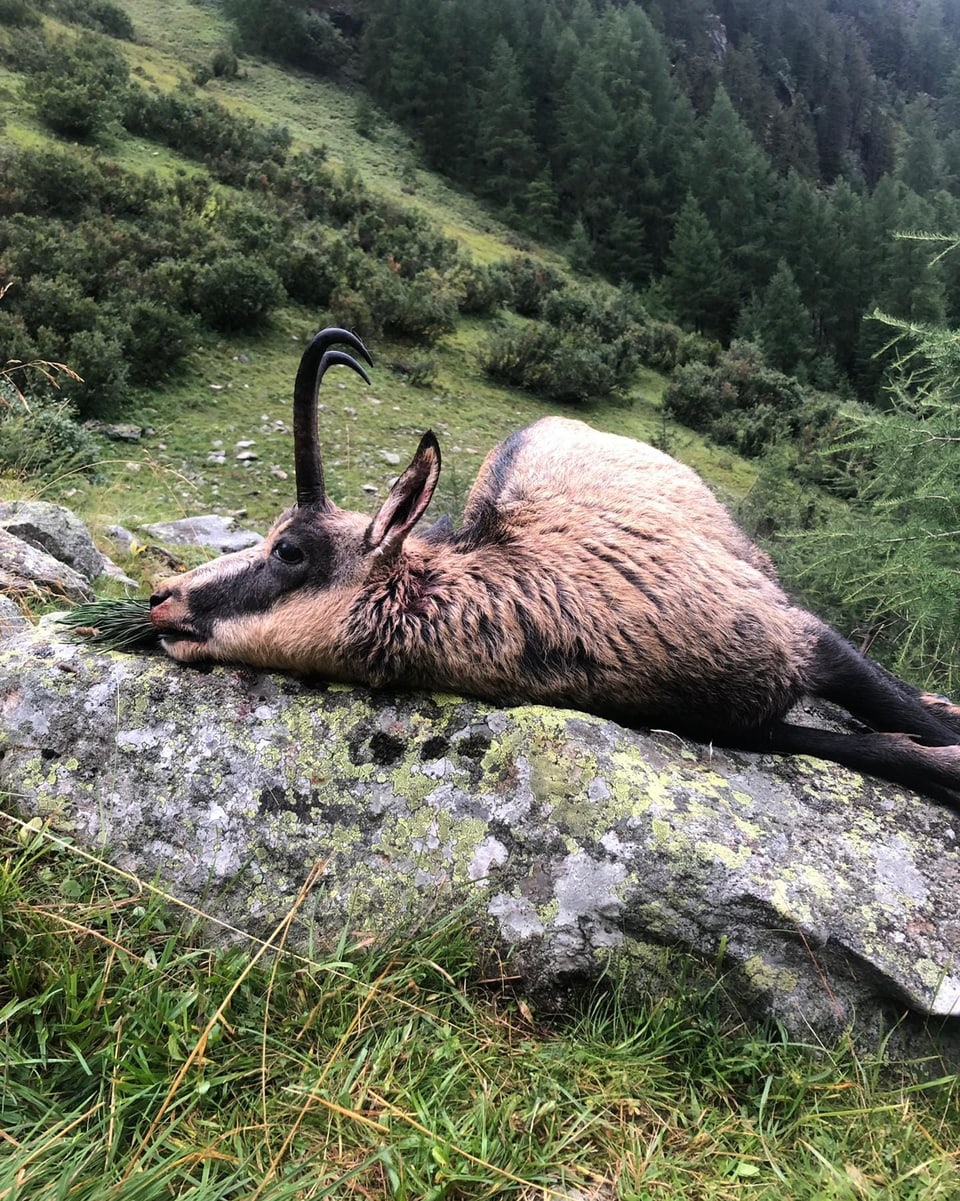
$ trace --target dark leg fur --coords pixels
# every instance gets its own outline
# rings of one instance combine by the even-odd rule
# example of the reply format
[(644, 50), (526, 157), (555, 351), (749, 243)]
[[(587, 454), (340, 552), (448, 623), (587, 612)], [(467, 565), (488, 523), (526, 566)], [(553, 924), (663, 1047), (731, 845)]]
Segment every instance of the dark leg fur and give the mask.
[(921, 693), (888, 671), (864, 657), (834, 631), (824, 627), (815, 647), (809, 668), (807, 685), (810, 693), (839, 705), (878, 731), (908, 734), (929, 747), (960, 745), (960, 710), (941, 698)]
[(887, 733), (865, 734), (838, 733), (780, 722), (766, 729), (757, 745), (765, 750), (793, 754), (807, 754), (831, 760), (861, 772), (877, 776), (919, 791), (956, 809), (960, 809), (960, 746), (923, 746), (913, 741), (908, 735)]
[(923, 694), (882, 667), (865, 658), (835, 632), (824, 626), (818, 636), (805, 675), (806, 690), (812, 695), (837, 704), (873, 728), (877, 733), (839, 733), (776, 721), (738, 741), (741, 746), (768, 751), (818, 756), (917, 790), (955, 808), (960, 808), (960, 711), (941, 698)]

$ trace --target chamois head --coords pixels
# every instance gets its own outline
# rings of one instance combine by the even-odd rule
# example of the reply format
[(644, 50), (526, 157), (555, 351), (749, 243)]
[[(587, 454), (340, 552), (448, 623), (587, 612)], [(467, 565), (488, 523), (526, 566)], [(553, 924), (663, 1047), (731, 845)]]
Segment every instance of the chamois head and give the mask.
[(339, 508), (326, 494), (317, 426), (317, 395), (322, 378), (332, 365), (348, 366), (369, 383), (369, 376), (353, 356), (331, 345), (347, 344), (372, 366), (372, 360), (360, 339), (346, 329), (328, 328), (316, 335), (302, 356), (294, 387), (294, 447), (297, 502), (280, 516), (263, 542), (256, 547), (219, 558), (192, 571), (161, 582), (151, 600), (151, 617), (166, 652), (183, 663), (204, 660), (240, 661), (260, 666), (336, 673), (336, 647), (340, 617), (361, 583), (392, 559), (429, 504), (440, 473), (440, 450), (433, 432), (425, 433), (413, 458), (373, 518)]

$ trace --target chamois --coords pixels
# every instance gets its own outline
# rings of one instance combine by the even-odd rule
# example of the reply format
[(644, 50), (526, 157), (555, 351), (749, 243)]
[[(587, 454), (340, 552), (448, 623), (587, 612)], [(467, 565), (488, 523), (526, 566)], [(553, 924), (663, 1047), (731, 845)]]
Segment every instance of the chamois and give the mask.
[[(354, 356), (330, 346), (344, 343), (372, 366), (363, 342), (346, 330), (329, 327), (316, 335), (302, 356), (294, 387), (295, 504), (281, 515), (263, 543), (163, 581), (151, 599), (151, 616), (166, 651), (180, 662), (229, 661), (381, 687), (400, 686), (467, 693), (507, 706), (532, 701), (579, 708), (635, 726), (666, 726), (699, 739), (748, 749), (814, 755), (924, 791), (942, 801), (960, 807), (960, 708), (937, 696), (921, 693), (863, 656), (816, 616), (796, 606), (782, 588), (769, 558), (751, 543), (695, 472), (647, 444), (594, 430), (582, 422), (551, 415), (511, 435), (485, 457), (457, 530), (448, 519), (415, 533), (439, 480), (441, 451), (433, 432), (424, 433), (414, 456), (372, 518), (339, 508), (326, 495), (317, 426), (317, 393), (327, 368), (339, 363), (370, 379)], [(785, 722), (783, 716), (805, 694), (827, 699), (861, 719), (872, 731), (837, 733)]]

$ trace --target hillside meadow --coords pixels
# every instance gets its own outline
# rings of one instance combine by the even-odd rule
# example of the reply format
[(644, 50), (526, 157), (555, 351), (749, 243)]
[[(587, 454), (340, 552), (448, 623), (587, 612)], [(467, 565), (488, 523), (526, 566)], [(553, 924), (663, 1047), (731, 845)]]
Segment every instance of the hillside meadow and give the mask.
[[(35, 823), (22, 823), (10, 809), (0, 828), (0, 1014), (6, 1043), (0, 1088), (0, 1201), (273, 1201), (354, 1198), (432, 1201), (505, 1197), (594, 1201), (734, 1201), (741, 1198), (925, 1201), (956, 1196), (960, 1126), (957, 1076), (937, 1059), (900, 1063), (885, 1048), (799, 1046), (775, 1028), (757, 1030), (741, 1018), (718, 965), (676, 965), (675, 988), (666, 996), (636, 996), (616, 977), (549, 1016), (524, 997), (478, 933), (452, 924), (403, 931), (387, 946), (345, 930), (338, 944), (290, 952), (282, 923), (269, 948), (233, 930), (228, 946), (211, 949), (206, 926), (153, 882), (136, 880)], [(50, 498), (75, 508), (111, 552), (104, 530), (204, 512), (237, 513), (261, 533), (292, 498), (291, 391), (303, 340), (339, 313), (284, 300), (257, 333), (202, 331), (183, 363), (156, 387), (134, 386), (116, 417), (150, 429), (136, 445), (102, 441), (97, 471), (3, 477), (3, 496)], [(493, 382), (480, 365), (484, 346), (526, 325), (514, 311), (459, 316), (454, 329), (427, 350), (398, 336), (371, 339), (373, 387), (346, 372), (330, 372), (321, 394), (321, 436), (331, 491), (337, 502), (370, 512), (427, 427), (439, 433), (445, 464), (437, 508), (457, 514), (484, 454), (510, 431), (562, 406)], [(358, 91), (244, 56), (236, 79), (209, 79), (198, 91), (239, 115), (289, 129), (292, 151), (324, 146), (333, 172), (358, 175), (372, 194), (421, 212), (477, 264), (492, 265), (525, 251), (566, 273), (559, 251), (518, 238), (468, 195), (426, 170), (409, 136), (381, 114), (367, 137), (357, 132)], [(230, 38), (230, 29), (212, 4), (127, 0), (137, 38), (115, 44), (137, 82), (160, 93), (194, 88), (193, 77)], [(751, 493), (758, 466), (663, 417), (664, 374), (641, 366), (622, 396), (578, 403), (575, 414), (607, 430), (657, 442), (700, 471), (733, 503)], [(172, 147), (113, 128), (94, 147), (96, 157), (165, 182), (200, 169)], [(37, 118), (22, 73), (8, 61), (0, 70), (3, 146), (34, 150), (64, 146)], [(303, 905), (322, 882), (322, 865), (304, 865)], [(149, 588), (154, 568), (137, 558), (120, 562)], [(259, 457), (245, 464), (235, 456), (246, 441)], [(54, 35), (68, 29), (47, 13), (43, 26)]]

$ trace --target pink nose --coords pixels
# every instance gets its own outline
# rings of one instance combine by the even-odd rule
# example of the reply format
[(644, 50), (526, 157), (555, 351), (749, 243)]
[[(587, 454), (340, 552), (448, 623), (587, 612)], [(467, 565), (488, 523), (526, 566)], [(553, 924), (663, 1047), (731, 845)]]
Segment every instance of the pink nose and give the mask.
[(150, 617), (153, 624), (158, 625), (162, 625), (167, 620), (169, 620), (169, 615), (165, 610), (172, 594), (169, 592), (157, 593), (150, 597)]

